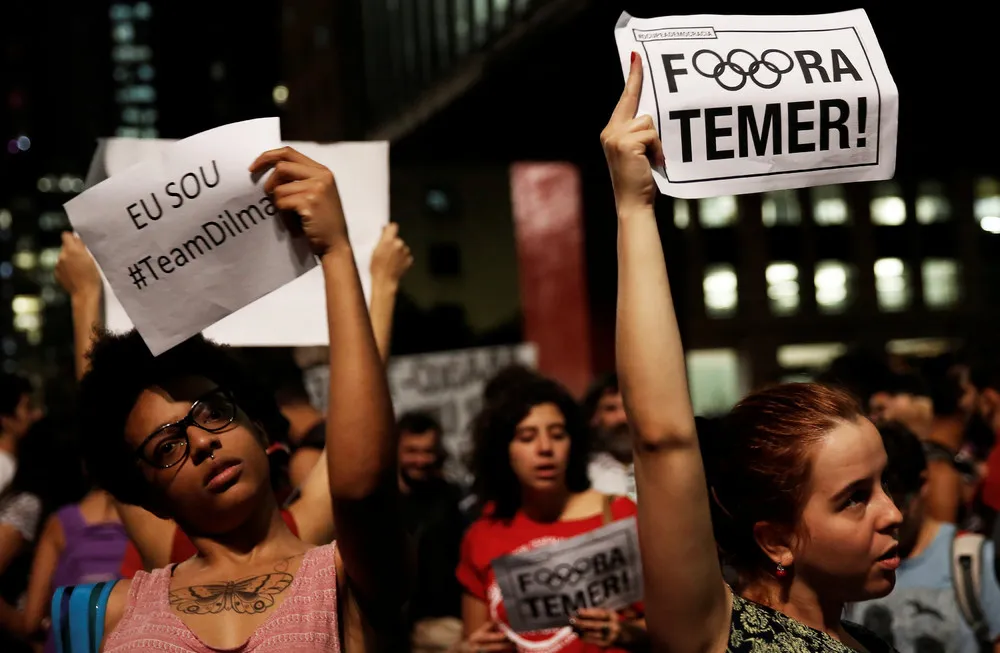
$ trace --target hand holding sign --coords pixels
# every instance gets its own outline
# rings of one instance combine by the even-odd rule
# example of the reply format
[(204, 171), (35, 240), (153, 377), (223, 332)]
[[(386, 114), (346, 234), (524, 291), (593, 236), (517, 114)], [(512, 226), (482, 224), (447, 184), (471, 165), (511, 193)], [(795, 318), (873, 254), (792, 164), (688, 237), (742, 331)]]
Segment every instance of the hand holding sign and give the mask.
[(611, 647), (617, 643), (622, 631), (621, 623), (617, 611), (594, 608), (580, 610), (571, 621), (571, 625), (585, 643), (593, 644), (605, 648)]
[(625, 77), (634, 74), (636, 50), (642, 53), (645, 71), (637, 111), (652, 116), (671, 167), (653, 170), (654, 178), (663, 193), (689, 199), (830, 184), (892, 178), (895, 165), (898, 94), (871, 25), (863, 9), (835, 14), (803, 16), (670, 16), (642, 19), (623, 14), (614, 31)]
[(487, 621), (458, 646), (460, 653), (513, 653), (517, 650), (514, 645), (497, 626), (496, 622)]
[(84, 294), (100, 295), (102, 283), (100, 273), (93, 258), (79, 237), (69, 232), (63, 232), (62, 237), (63, 246), (55, 268), (55, 277), (58, 282), (72, 298), (78, 297)]
[(349, 242), (346, 223), (336, 183), (330, 170), (288, 146), (262, 153), (249, 168), (252, 173), (258, 174), (273, 166), (274, 172), (265, 184), (264, 190), (273, 195), (275, 206), (282, 211), (291, 211), (297, 214), (301, 220), (302, 228), (315, 254), (321, 257), (335, 247)]
[(399, 225), (395, 223), (390, 223), (383, 228), (381, 236), (372, 256), (370, 268), (373, 284), (388, 284), (395, 287), (412, 265), (414, 260), (410, 248), (399, 236)]
[(647, 115), (636, 118), (643, 73), (641, 58), (633, 52), (631, 67), (622, 96), (601, 136), (601, 141), (610, 169), (619, 216), (647, 208), (651, 210), (657, 192), (652, 173), (650, 159), (663, 166), (663, 154), (659, 138), (652, 118)]

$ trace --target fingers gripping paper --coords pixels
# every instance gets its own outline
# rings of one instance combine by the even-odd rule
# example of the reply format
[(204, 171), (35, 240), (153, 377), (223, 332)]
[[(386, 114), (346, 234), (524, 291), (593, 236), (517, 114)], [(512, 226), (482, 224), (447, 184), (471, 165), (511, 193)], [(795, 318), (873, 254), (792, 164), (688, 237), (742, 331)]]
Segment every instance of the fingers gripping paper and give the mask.
[(720, 16), (708, 15), (638, 19), (624, 13), (614, 31), (626, 78), (633, 50), (642, 55), (643, 79), (638, 114), (652, 116), (663, 145), (666, 167), (654, 170), (654, 177), (662, 193), (683, 198), (696, 198), (892, 178), (895, 167), (898, 106), (898, 92), (869, 21), (863, 9), (835, 14), (807, 16)]
[(155, 155), (92, 188), (64, 205), (71, 222), (96, 259), (111, 287), (153, 354), (158, 355), (241, 308), (298, 277), (317, 265), (306, 238), (291, 232), (262, 186), (266, 175), (254, 179), (248, 168), (261, 152), (281, 147), (278, 119), (258, 119), (220, 127), (166, 146)]
[(586, 608), (622, 609), (643, 599), (642, 572), (635, 517), (615, 522), (585, 534), (533, 550), (501, 557), (491, 563), (502, 595), (509, 622), (514, 631), (524, 633), (566, 626), (577, 611)]
[[(369, 142), (325, 144), (306, 142), (284, 142), (277, 145), (288, 145), (329, 168), (336, 178), (358, 270), (366, 296), (370, 296), (370, 259), (382, 228), (389, 220), (389, 189), (388, 144), (384, 142)], [(236, 346), (312, 346), (329, 344), (322, 271), (317, 267), (205, 328), (204, 336), (221, 343)], [(176, 141), (148, 139), (113, 138), (102, 141), (93, 159), (87, 182), (89, 187), (112, 175), (118, 175), (144, 160), (160, 157)], [(105, 325), (113, 332), (126, 331), (134, 326), (116, 288), (105, 277)], [(259, 150), (246, 162), (245, 167), (264, 150)]]

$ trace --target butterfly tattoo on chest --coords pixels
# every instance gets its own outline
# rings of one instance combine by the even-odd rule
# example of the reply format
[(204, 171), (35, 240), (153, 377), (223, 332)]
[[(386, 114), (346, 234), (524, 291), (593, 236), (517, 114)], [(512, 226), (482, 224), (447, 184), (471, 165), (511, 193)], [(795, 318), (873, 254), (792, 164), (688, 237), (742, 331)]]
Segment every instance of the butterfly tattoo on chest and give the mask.
[(207, 615), (228, 611), (249, 615), (258, 614), (267, 610), (274, 605), (275, 597), (289, 587), (294, 579), (292, 573), (276, 572), (233, 581), (193, 586), (172, 590), (169, 596), (170, 605), (180, 613), (192, 615)]

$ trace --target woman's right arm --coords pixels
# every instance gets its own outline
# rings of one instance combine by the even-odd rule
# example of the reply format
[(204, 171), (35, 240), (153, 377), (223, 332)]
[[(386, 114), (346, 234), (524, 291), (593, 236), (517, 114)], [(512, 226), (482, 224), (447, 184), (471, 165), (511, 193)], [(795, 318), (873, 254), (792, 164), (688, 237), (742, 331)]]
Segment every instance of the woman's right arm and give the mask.
[(49, 606), (54, 590), (52, 583), (58, 564), (59, 559), (65, 547), (65, 540), (60, 521), (56, 515), (51, 515), (48, 520), (39, 539), (32, 564), (21, 628), (23, 636), (29, 637), (41, 630), (42, 623), (49, 611)]
[(602, 137), (614, 188), (618, 217), (618, 289), (616, 353), (623, 398), (634, 437), (639, 533), (645, 580), (645, 605), (650, 637), (655, 649), (678, 653), (713, 653), (725, 650), (730, 622), (730, 596), (725, 586), (713, 534), (706, 480), (687, 386), (685, 361), (653, 206), (657, 192), (648, 156), (662, 163), (661, 145), (651, 117), (636, 117), (643, 73), (641, 57), (634, 55), (625, 91)]

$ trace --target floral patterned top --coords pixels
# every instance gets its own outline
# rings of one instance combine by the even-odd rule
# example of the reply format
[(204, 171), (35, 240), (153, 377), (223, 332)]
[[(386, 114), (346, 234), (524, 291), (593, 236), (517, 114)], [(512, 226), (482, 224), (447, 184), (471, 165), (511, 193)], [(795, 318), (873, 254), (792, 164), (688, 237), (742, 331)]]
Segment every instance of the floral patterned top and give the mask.
[[(807, 626), (777, 611), (733, 594), (733, 601), (728, 653), (857, 653), (854, 649), (820, 631)], [(844, 622), (845, 630), (866, 649), (866, 653), (895, 653), (892, 648), (868, 630), (849, 622)]]

